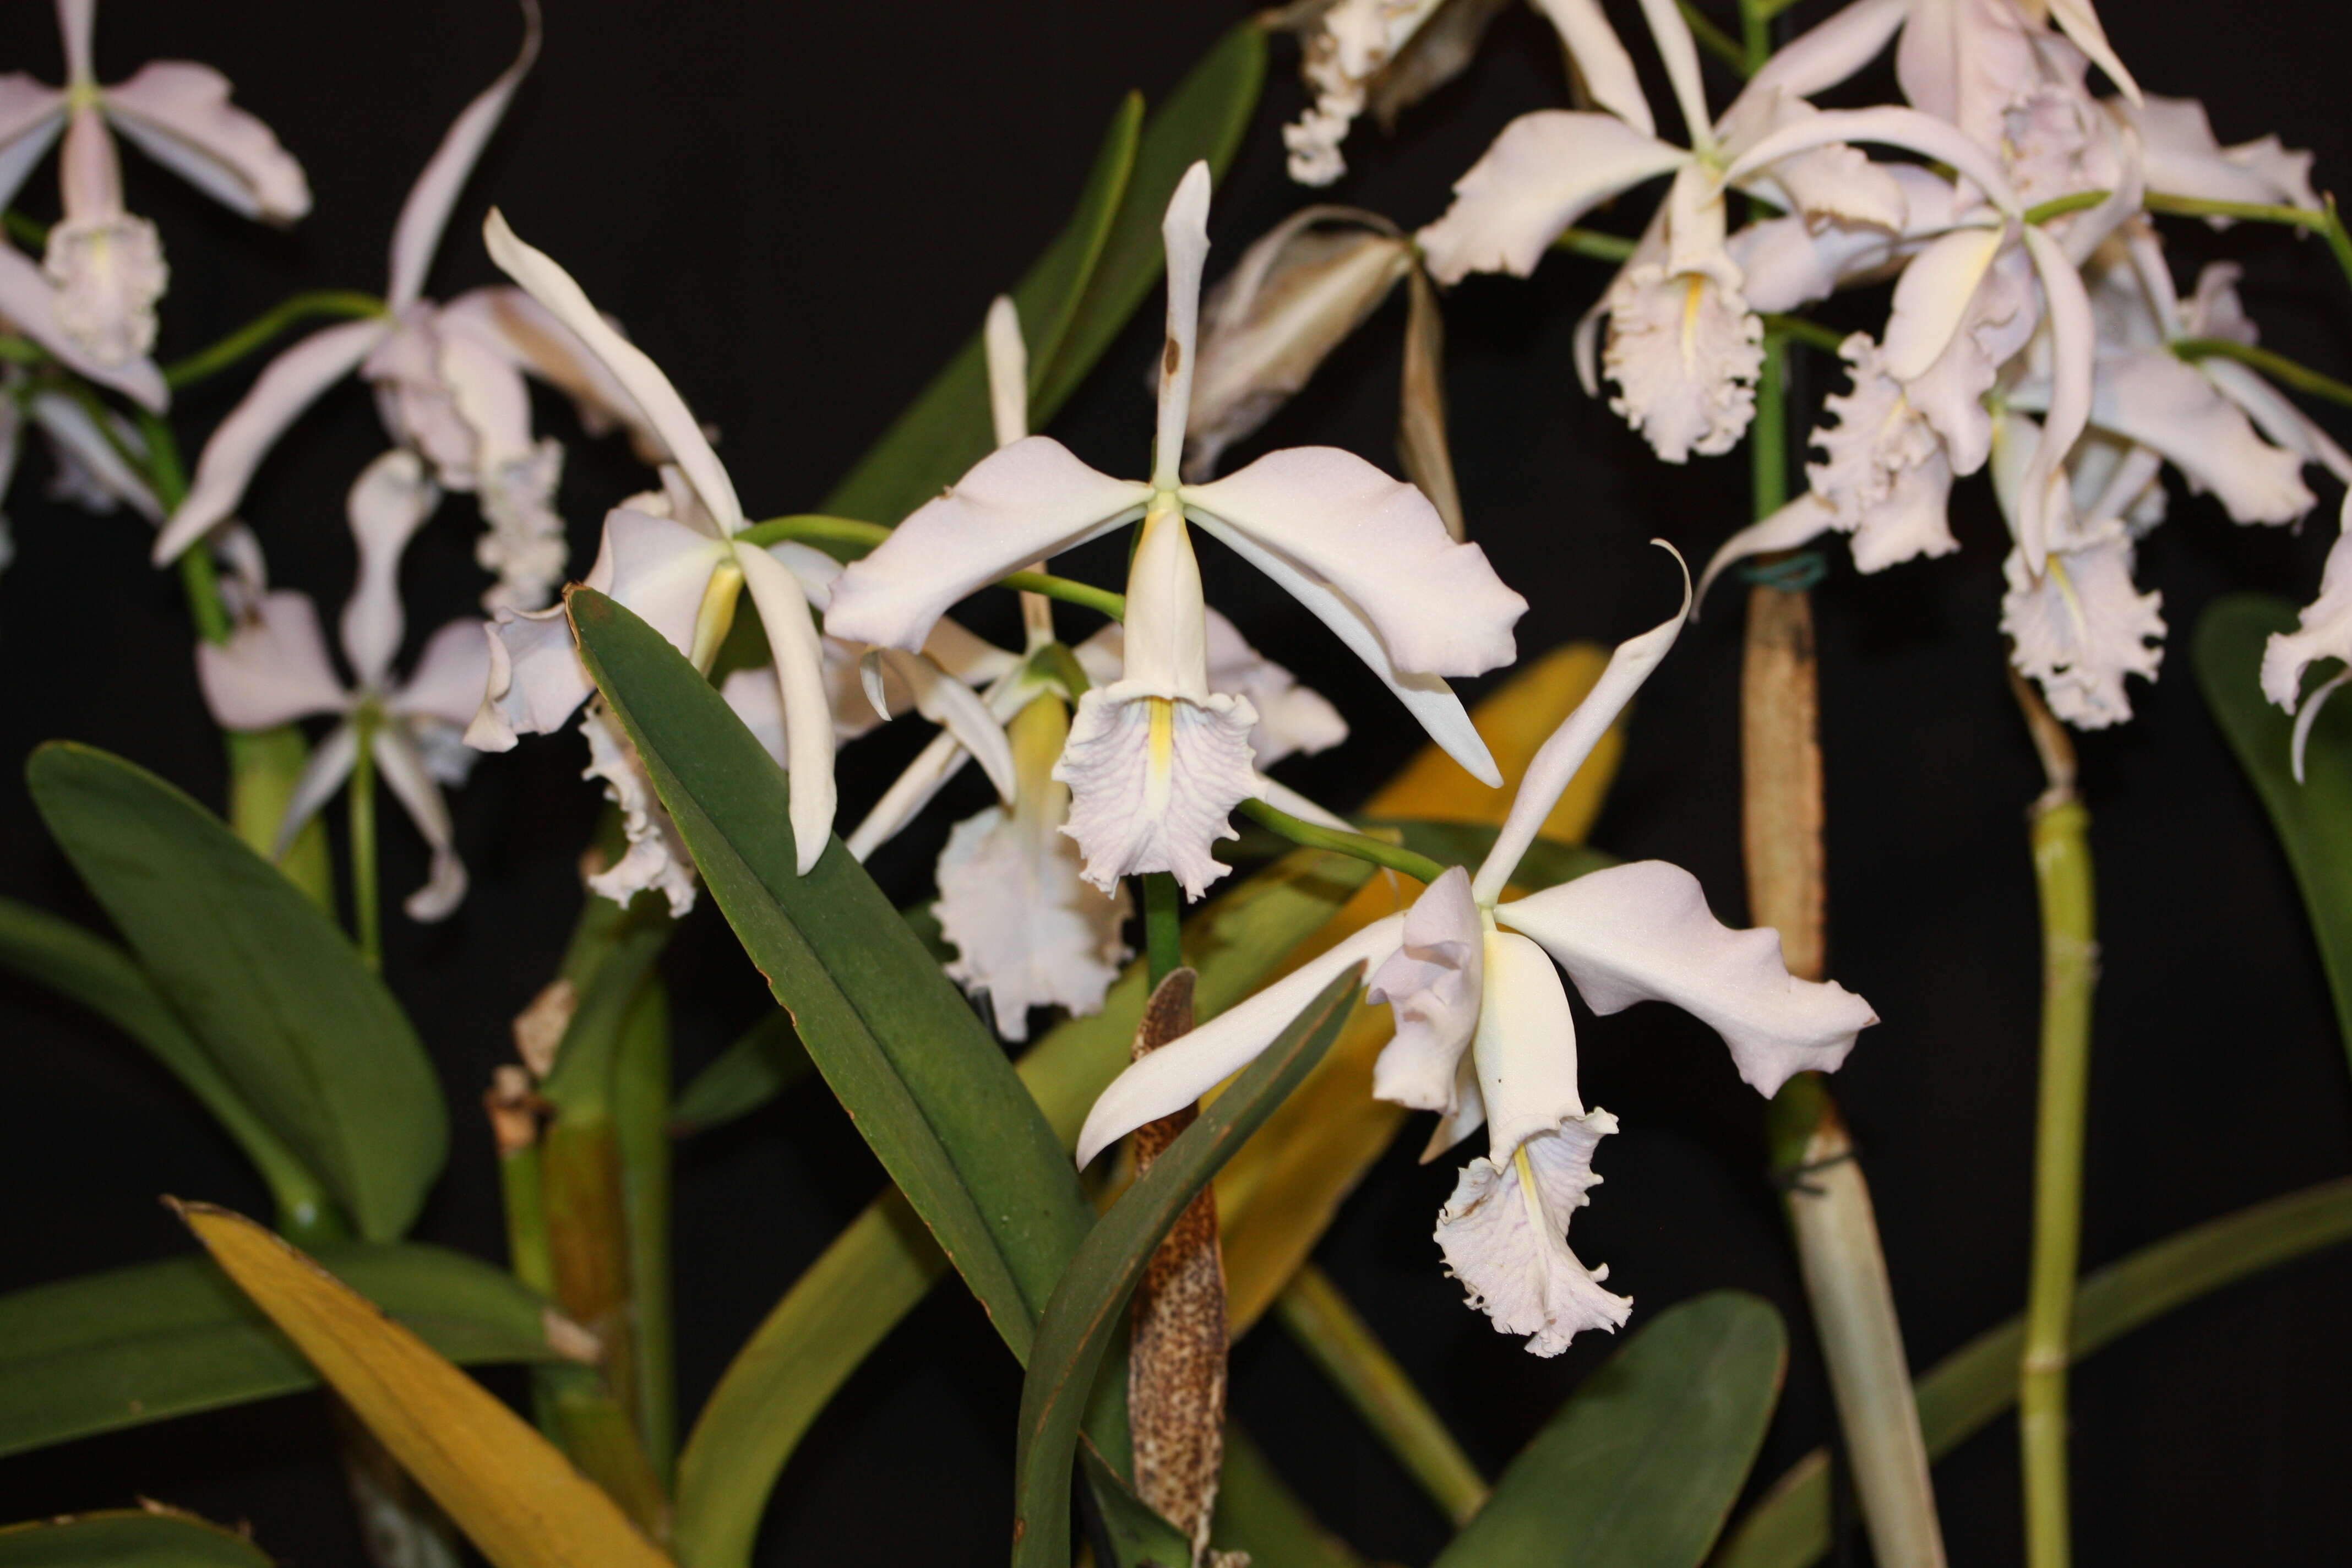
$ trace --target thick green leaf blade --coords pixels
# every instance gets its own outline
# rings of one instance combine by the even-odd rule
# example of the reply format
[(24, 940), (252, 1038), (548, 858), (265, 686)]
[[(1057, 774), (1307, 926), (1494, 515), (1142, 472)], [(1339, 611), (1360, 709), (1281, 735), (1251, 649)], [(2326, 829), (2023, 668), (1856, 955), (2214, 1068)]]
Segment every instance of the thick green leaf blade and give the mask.
[[(876, 1199), (795, 1281), (738, 1353), (699, 1417), (680, 1461), (674, 1542), (688, 1568), (746, 1568), (767, 1496), (803, 1435), (849, 1375), (927, 1292), (945, 1263), (900, 1194), (890, 1190)], [(1320, 930), (1371, 874), (1369, 866), (1335, 855), (1302, 851), (1253, 875), (1186, 922), (1183, 946), (1198, 972), (1194, 1005), (1204, 1018), (1237, 1003), (1262, 984), (1300, 943)], [(1057, 1025), (1021, 1058), (1017, 1070), (1066, 1151), (1093, 1100), (1124, 1067), (1148, 986), (1139, 962), (1111, 990), (1100, 1013)]]
[(1034, 1321), (1092, 1215), (1061, 1144), (998, 1047), (879, 889), (835, 839), (805, 878), (798, 875), (783, 773), (691, 664), (634, 615), (588, 589), (569, 595), (571, 616), (591, 671), (636, 745), (714, 898), (793, 1021), (812, 1059), (1020, 1359), (1026, 1360)]
[(670, 1117), (673, 1131), (682, 1135), (711, 1130), (751, 1113), (805, 1075), (812, 1065), (787, 1015), (780, 1011), (761, 1019), (692, 1079), (676, 1098)]
[(1060, 1568), (1069, 1561), (1067, 1536), (1071, 1461), (1088, 1394), (1151, 1254), (1194, 1196), (1321, 1058), (1339, 1031), (1363, 976), (1360, 963), (1333, 980), (1157, 1159), (1090, 1231), (1071, 1258), (1040, 1323), (1024, 1382), (1016, 1443), (1016, 1516), (1013, 1560), (1017, 1568)]
[(392, 1240), (411, 1225), (447, 1152), (446, 1110), (428, 1058), (398, 1005), (327, 916), (201, 805), (169, 784), (118, 757), (73, 743), (50, 743), (36, 752), (27, 769), (33, 796), (49, 827), (168, 1001), (241, 1099), (330, 1188), (360, 1236)]
[(0, 1528), (0, 1568), (270, 1568), (271, 1559), (247, 1537), (180, 1511), (152, 1508), (143, 1510), (110, 1510)]
[(1662, 1313), (1576, 1390), (1555, 1417), (1507, 1470), (1487, 1503), (1439, 1557), (1435, 1568), (1544, 1568), (1556, 1563), (1607, 1563), (1612, 1568), (1696, 1568), (1715, 1541), (1758, 1452), (1778, 1395), (1786, 1359), (1786, 1334), (1770, 1305), (1743, 1292), (1706, 1294)]
[[(308, 1363), (207, 1258), (186, 1257), (59, 1281), (0, 1297), (0, 1454), (18, 1452), (84, 1436), (309, 1388), (318, 1381)], [(473, 1363), (551, 1360), (545, 1304), (504, 1272), (457, 1253), (417, 1244), (354, 1243), (319, 1247), (321, 1262), (453, 1361)]]
[(1065, 339), (1041, 379), (1033, 366), (1032, 425), (1040, 429), (1063, 405), (1150, 294), (1163, 268), (1160, 226), (1177, 184), (1192, 163), (1204, 160), (1220, 177), (1241, 143), (1263, 84), (1265, 62), (1265, 33), (1254, 20), (1235, 26), (1195, 67), (1153, 115), (1144, 133), (1106, 243)]
[(2324, 707), (2307, 739), (2305, 782), (2298, 784), (2290, 767), (2294, 720), (2265, 700), (2258, 681), (2263, 646), (2270, 634), (2295, 629), (2297, 614), (2284, 600), (2242, 594), (2223, 598), (2210, 607), (2197, 627), (2192, 655), (2200, 689), (2265, 807), (2284, 848), (2306, 908), (2325, 966), (2346, 1048), (2352, 1053), (2352, 702), (2339, 698)]
[(0, 899), (0, 965), (100, 1015), (149, 1050), (208, 1110), (256, 1165), (270, 1187), (284, 1225), (301, 1232), (317, 1221), (326, 1197), (325, 1184), (267, 1124), (219, 1070), (135, 960), (113, 944), (77, 925), (16, 900)]
[[(993, 449), (994, 440), (982, 338), (977, 331), (828, 496), (820, 511), (893, 525)], [(1144, 116), (1141, 97), (1130, 92), (1116, 111), (1069, 223), (1012, 291), (1028, 349), (1034, 391), (1038, 375), (1051, 364), (1086, 291), (1134, 166)]]

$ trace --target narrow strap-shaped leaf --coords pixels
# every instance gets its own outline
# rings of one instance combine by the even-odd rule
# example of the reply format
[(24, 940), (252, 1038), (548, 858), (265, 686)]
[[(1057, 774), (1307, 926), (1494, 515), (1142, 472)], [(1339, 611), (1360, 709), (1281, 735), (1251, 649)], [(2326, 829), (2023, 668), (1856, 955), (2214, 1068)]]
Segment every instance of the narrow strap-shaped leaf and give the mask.
[[(95, 1434), (313, 1387), (317, 1377), (297, 1351), (207, 1259), (185, 1257), (58, 1281), (0, 1297), (0, 1455)], [(501, 1270), (452, 1251), (415, 1244), (344, 1243), (320, 1247), (318, 1255), (377, 1307), (412, 1328), (442, 1356), (467, 1363), (552, 1361), (547, 1304)]]
[[(820, 511), (892, 525), (994, 448), (982, 337), (977, 331), (828, 496)], [(1141, 95), (1129, 92), (1114, 114), (1070, 221), (1013, 290), (1032, 365), (1040, 373), (1050, 363), (1086, 291), (1133, 170), (1144, 116)]]
[(215, 1066), (134, 959), (113, 944), (76, 924), (13, 900), (0, 899), (0, 965), (100, 1015), (141, 1044), (199, 1100), (259, 1170), (278, 1205), (280, 1223), (302, 1228), (330, 1202), (323, 1181), (270, 1129)]
[(671, 1110), (671, 1128), (675, 1134), (686, 1135), (710, 1130), (748, 1115), (805, 1075), (812, 1064), (787, 1016), (780, 1010), (762, 1017), (701, 1070), (677, 1093)]
[[(698, 1418), (678, 1467), (677, 1549), (690, 1568), (746, 1568), (768, 1491), (813, 1420), (854, 1370), (931, 1286), (944, 1262), (898, 1192), (879, 1195), (794, 1282), (738, 1353)], [(1250, 876), (1186, 922), (1184, 947), (1199, 972), (1195, 1001), (1205, 1015), (1234, 1005), (1253, 991), (1362, 887), (1370, 871), (1361, 861), (1302, 851)], [(1148, 986), (1139, 962), (1111, 989), (1099, 1014), (1062, 1021), (1022, 1058), (1016, 1070), (1067, 1150), (1092, 1100), (1122, 1068)]]
[(229, 1276), (278, 1325), (362, 1422), (497, 1568), (662, 1568), (669, 1561), (635, 1529), (611, 1498), (580, 1475), (562, 1454), (488, 1391), (296, 1249), (248, 1220), (207, 1205), (187, 1205), (182, 1215)]
[(1160, 228), (1169, 201), (1187, 169), (1202, 160), (1221, 177), (1239, 145), (1259, 96), (1265, 68), (1265, 33), (1254, 20), (1236, 26), (1198, 63), (1152, 116), (1141, 140), (1118, 209), (1074, 320), (1042, 378), (1033, 349), (1032, 427), (1041, 428), (1073, 394), (1149, 295), (1163, 267)]
[(1017, 1568), (1060, 1568), (1068, 1562), (1069, 1467), (1087, 1399), (1127, 1304), (1153, 1252), (1197, 1193), (1319, 1060), (1335, 1037), (1363, 973), (1360, 963), (1332, 981), (1153, 1163), (1079, 1245), (1045, 1310), (1024, 1382), (1016, 1442), (1016, 1505), (1013, 1560)]
[(1572, 1394), (1556, 1416), (1507, 1468), (1486, 1504), (1438, 1558), (1435, 1568), (1547, 1568), (1559, 1563), (1606, 1563), (1612, 1568), (1697, 1568), (1718, 1534), (1762, 1441), (1779, 1392), (1786, 1357), (1786, 1334), (1776, 1311), (1759, 1298), (1727, 1290), (1699, 1297), (1660, 1314)]
[(145, 770), (93, 748), (54, 742), (37, 751), (27, 769), (33, 796), (48, 826), (163, 994), (239, 1096), (328, 1184), (358, 1233), (370, 1240), (393, 1240), (411, 1225), (446, 1153), (446, 1111), (432, 1067), (401, 1008), (328, 917), (194, 800)]
[(785, 774), (689, 662), (634, 615), (591, 590), (574, 589), (567, 602), (590, 670), (630, 734), (714, 897), (859, 1131), (970, 1285), (1016, 1357), (1026, 1361), (1034, 1321), (1092, 1215), (1058, 1140), (996, 1044), (864, 869), (835, 840), (805, 878), (796, 874)]
[(151, 1505), (147, 1509), (102, 1511), (0, 1527), (0, 1568), (270, 1568), (271, 1559), (247, 1537), (179, 1510)]
[(2323, 709), (2307, 739), (2304, 781), (2294, 778), (2291, 759), (2294, 721), (2266, 700), (2259, 680), (2264, 646), (2270, 635), (2296, 629), (2296, 613), (2284, 600), (2242, 594), (2223, 598), (2206, 612), (2196, 629), (2192, 657), (2200, 689), (2269, 815), (2298, 883), (2326, 974), (2346, 1049), (2352, 1053), (2352, 701), (2339, 693)]

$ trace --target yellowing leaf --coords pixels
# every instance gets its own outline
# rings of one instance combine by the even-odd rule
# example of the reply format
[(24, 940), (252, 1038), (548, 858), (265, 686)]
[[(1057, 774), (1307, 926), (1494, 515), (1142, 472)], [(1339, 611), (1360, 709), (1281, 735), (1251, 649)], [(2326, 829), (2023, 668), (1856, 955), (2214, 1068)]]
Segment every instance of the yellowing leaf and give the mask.
[(669, 1560), (642, 1535), (613, 1500), (579, 1474), (561, 1453), (488, 1392), (290, 1245), (247, 1218), (205, 1205), (184, 1205), (179, 1212), (222, 1268), (281, 1329), (388, 1450), (498, 1568), (667, 1568)]

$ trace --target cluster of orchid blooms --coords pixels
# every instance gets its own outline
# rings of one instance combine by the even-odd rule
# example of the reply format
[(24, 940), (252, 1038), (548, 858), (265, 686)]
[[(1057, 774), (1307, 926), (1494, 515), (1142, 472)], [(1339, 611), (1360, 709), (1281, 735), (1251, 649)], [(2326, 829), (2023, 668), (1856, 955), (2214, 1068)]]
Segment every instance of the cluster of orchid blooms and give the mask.
[[(21, 414), (50, 435), (72, 492), (156, 521), (158, 563), (206, 547), (232, 566), (234, 635), (198, 652), (206, 700), (234, 730), (334, 715), (286, 813), (284, 845), (366, 759), (434, 849), (412, 917), (445, 917), (466, 890), (443, 794), (475, 757), (578, 722), (628, 841), (590, 882), (616, 901), (655, 889), (681, 914), (696, 899), (694, 869), (630, 742), (593, 689), (556, 594), (571, 564), (553, 497), (563, 449), (532, 432), (526, 374), (569, 394), (588, 429), (625, 428), (660, 482), (610, 510), (586, 584), (625, 605), (710, 675), (748, 591), (771, 662), (718, 672), (727, 700), (785, 769), (801, 870), (824, 853), (836, 826), (835, 750), (909, 708), (940, 731), (845, 837), (863, 860), (976, 760), (997, 799), (951, 830), (936, 872), (950, 974), (1019, 1040), (1037, 1006), (1095, 1012), (1129, 954), (1127, 878), (1166, 872), (1194, 900), (1227, 870), (1213, 852), (1244, 800), (1344, 828), (1265, 770), (1344, 740), (1348, 723), (1205, 605), (1193, 534), (1206, 532), (1294, 595), (1370, 668), (1435, 743), (1490, 787), (1504, 779), (1448, 682), (1507, 667), (1524, 602), (1424, 491), (1337, 448), (1283, 449), (1212, 479), (1219, 451), (1262, 421), (1404, 275), (1527, 274), (1587, 212), (1655, 180), (1665, 195), (1578, 335), (1577, 372), (1669, 461), (1729, 450), (1748, 431), (1769, 315), (1892, 278), (1886, 328), (1843, 341), (1852, 388), (1831, 400), (1806, 494), (1723, 545), (1710, 568), (1842, 531), (1864, 573), (1957, 548), (1944, 515), (1953, 480), (1988, 468), (2013, 532), (2003, 627), (2060, 716), (2090, 727), (2129, 716), (2125, 675), (2154, 676), (2164, 622), (2131, 580), (2134, 539), (2163, 516), (2166, 461), (2243, 522), (2288, 523), (2312, 508), (2305, 462), (2352, 479), (2352, 459), (2245, 364), (2173, 354), (2184, 337), (2253, 339), (2223, 267), (2177, 290), (2145, 195), (2315, 206), (2305, 153), (2218, 144), (2197, 104), (2143, 96), (2081, 0), (1858, 0), (1774, 54), (1720, 117), (1708, 111), (1695, 41), (1674, 0), (1640, 0), (1685, 132), (1665, 140), (1599, 0), (1544, 0), (1591, 107), (1523, 115), (1457, 183), (1452, 206), (1415, 236), (1346, 209), (1308, 208), (1251, 249), (1202, 308), (1211, 175), (1195, 164), (1166, 209), (1167, 324), (1148, 479), (1106, 476), (1027, 426), (1025, 353), (1009, 300), (986, 322), (996, 450), (847, 563), (747, 514), (709, 435), (668, 379), (560, 266), (489, 215), (488, 252), (515, 284), (428, 301), (425, 279), (462, 187), (537, 51), (536, 15), (516, 63), (458, 115), (400, 213), (383, 309), (316, 331), (277, 357), (210, 439), (184, 500), (167, 510), (134, 470), (136, 428), (10, 368), (6, 451)], [(1410, 905), (1131, 1067), (1093, 1107), (1077, 1157), (1192, 1102), (1264, 1048), (1306, 1001), (1353, 963), (1396, 1019), (1374, 1094), (1439, 1116), (1430, 1158), (1487, 1129), (1437, 1224), (1444, 1258), (1496, 1325), (1546, 1355), (1629, 1310), (1565, 1244), (1612, 1117), (1581, 1102), (1564, 971), (1596, 1014), (1665, 999), (1716, 1028), (1746, 1081), (1769, 1096), (1794, 1071), (1835, 1069), (1874, 1015), (1858, 995), (1789, 974), (1771, 931), (1725, 929), (1689, 874), (1659, 861), (1615, 867), (1526, 898), (1506, 897), (1517, 862), (1580, 763), (1674, 643), (1692, 603), (1617, 650), (1599, 685), (1536, 756), (1486, 861), (1445, 871)], [(61, 0), (68, 86), (0, 78), (0, 196), (15, 191), (62, 127), (64, 210), (40, 265), (0, 245), (0, 317), (75, 374), (159, 410), (167, 390), (149, 353), (166, 273), (153, 226), (124, 212), (111, 128), (240, 213), (287, 222), (309, 205), (301, 170), (206, 67), (161, 62), (109, 89), (92, 74), (90, 0)], [(341, 612), (340, 673), (307, 595), (271, 589), (236, 510), (265, 455), (313, 401), (353, 372), (372, 385), (392, 445), (350, 491), (360, 578)], [(1493, 5), (1336, 0), (1303, 20), (1315, 108), (1286, 133), (1301, 181), (1336, 178), (1347, 127), (1417, 42), (1458, 68)], [(1133, 529), (1123, 619), (1066, 647), (1048, 599), (1024, 593), (1021, 648), (997, 648), (948, 617), (958, 602), (1095, 538)], [(451, 489), (478, 498), (488, 616), (442, 626), (402, 679), (401, 553)], [(2340, 542), (2303, 632), (2274, 645), (2264, 688), (2292, 711), (2311, 661), (2352, 656), (2352, 571)], [(1806, 100), (1853, 76), (1895, 37), (1906, 106), (1822, 110)], [(2089, 94), (2095, 65), (2119, 96)]]

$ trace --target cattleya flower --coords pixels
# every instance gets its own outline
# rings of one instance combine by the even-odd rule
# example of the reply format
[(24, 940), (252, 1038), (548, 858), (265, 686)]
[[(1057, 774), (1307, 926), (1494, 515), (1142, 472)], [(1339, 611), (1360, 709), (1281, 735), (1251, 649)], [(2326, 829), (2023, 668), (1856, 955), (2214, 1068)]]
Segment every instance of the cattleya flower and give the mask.
[(404, 548), (440, 500), (437, 490), (415, 454), (395, 449), (378, 458), (353, 484), (347, 512), (360, 557), (358, 581), (341, 617), (341, 643), (353, 679), (345, 685), (330, 658), (311, 599), (295, 591), (268, 592), (226, 643), (198, 645), (198, 675), (212, 714), (226, 729), (258, 731), (323, 712), (341, 720), (317, 748), (294, 788), (277, 837), (278, 855), (352, 773), (362, 746), (433, 851), (431, 877), (404, 905), (411, 918), (428, 922), (449, 915), (467, 891), (467, 873), (453, 847), (451, 821), (440, 785), (463, 783), (473, 760), (457, 737), (478, 701), (488, 665), (478, 620), (457, 619), (436, 630), (405, 681), (390, 674), (405, 627), (396, 579)]
[(1097, 1100), (1078, 1138), (1081, 1165), (1121, 1134), (1187, 1105), (1256, 1056), (1324, 985), (1357, 962), (1368, 964), (1367, 997), (1391, 1005), (1397, 1028), (1374, 1067), (1375, 1096), (1441, 1116), (1424, 1158), (1433, 1158), (1486, 1123), (1488, 1152), (1469, 1163), (1439, 1217), (1436, 1236), (1452, 1270), (1501, 1331), (1525, 1335), (1534, 1354), (1555, 1355), (1582, 1329), (1622, 1325), (1632, 1303), (1600, 1288), (1606, 1270), (1587, 1269), (1568, 1247), (1564, 1233), (1592, 1184), (1591, 1152), (1616, 1121), (1580, 1098), (1573, 1022), (1556, 962), (1595, 1012), (1606, 1016), (1646, 998), (1672, 1001), (1720, 1033), (1744, 1081), (1769, 1096), (1797, 1070), (1834, 1070), (1874, 1016), (1864, 1000), (1836, 985), (1792, 978), (1769, 928), (1733, 932), (1714, 920), (1695, 878), (1657, 860), (1613, 867), (1517, 900), (1503, 896), (1521, 857), (1594, 744), (1675, 639), (1691, 605), (1686, 577), (1683, 609), (1671, 620), (1620, 647), (1591, 694), (1538, 751), (1492, 849), (1475, 875), (1457, 866), (1431, 884), (1407, 912), (1380, 920), (1264, 991), (1130, 1066)]
[(56, 324), (92, 362), (119, 368), (146, 357), (158, 327), (153, 308), (169, 278), (155, 226), (124, 211), (116, 131), (219, 203), (247, 216), (284, 225), (307, 214), (311, 199), (303, 170), (263, 122), (229, 103), (230, 84), (213, 68), (184, 61), (152, 61), (128, 80), (105, 88), (95, 78), (93, 46), (96, 0), (58, 0), (68, 75), (64, 89), (49, 88), (19, 72), (0, 79), (0, 205), (5, 205), (61, 130), (65, 141), (60, 161), (63, 218), (50, 229), (44, 268), (58, 290), (51, 309)]
[(325, 391), (355, 371), (372, 384), (387, 433), (430, 461), (442, 489), (476, 494), (488, 528), (477, 545), (477, 562), (499, 580), (482, 597), (485, 610), (537, 610), (549, 604), (569, 561), (562, 521), (552, 504), (564, 454), (553, 437), (533, 441), (526, 372), (571, 395), (591, 434), (625, 424), (650, 461), (664, 450), (629, 397), (576, 336), (523, 292), (509, 287), (478, 288), (443, 304), (422, 298), (426, 278), (457, 199), (539, 48), (536, 5), (526, 6), (527, 35), (516, 61), (459, 114), (407, 196), (394, 232), (384, 312), (318, 331), (275, 358), (205, 445), (189, 491), (155, 548), (158, 564), (166, 563), (235, 511), (260, 463), (285, 431)]
[(1171, 870), (1193, 898), (1226, 869), (1209, 854), (1233, 806), (1261, 790), (1247, 741), (1258, 715), (1245, 698), (1210, 686), (1203, 599), (1188, 521), (1210, 531), (1302, 600), (1387, 683), (1444, 748), (1492, 785), (1501, 775), (1442, 676), (1479, 674), (1513, 658), (1512, 626), (1527, 604), (1499, 582), (1477, 547), (1453, 542), (1427, 498), (1350, 454), (1325, 447), (1280, 450), (1213, 484), (1182, 484), (1178, 472), (1191, 399), (1210, 176), (1197, 163), (1178, 185), (1162, 226), (1168, 258), (1169, 308), (1152, 476), (1149, 482), (1119, 480), (1088, 468), (1055, 440), (1034, 435), (1001, 448), (899, 525), (874, 552), (842, 573), (826, 616), (827, 631), (846, 639), (913, 651), (951, 603), (1010, 572), (1140, 520), (1128, 584), (1121, 679), (1083, 696), (1055, 774), (1073, 789), (1069, 832), (1087, 854), (1087, 878), (1106, 890), (1128, 873)]
[[(586, 582), (645, 619), (706, 670), (730, 626), (739, 590), (749, 589), (772, 652), (786, 751), (798, 870), (805, 875), (830, 839), (836, 798), (833, 775), (835, 743), (823, 649), (809, 611), (810, 587), (787, 563), (791, 553), (737, 543), (746, 522), (733, 482), (685, 402), (657, 365), (602, 317), (576, 281), (550, 257), (520, 240), (495, 207), (484, 225), (490, 257), (559, 324), (576, 337), (676, 459), (665, 472), (666, 498), (641, 498), (607, 514), (601, 553)], [(592, 686), (561, 606), (534, 614), (502, 610), (489, 627), (490, 664), (487, 688), (465, 739), (478, 749), (506, 751), (520, 733), (559, 729), (590, 695)]]

